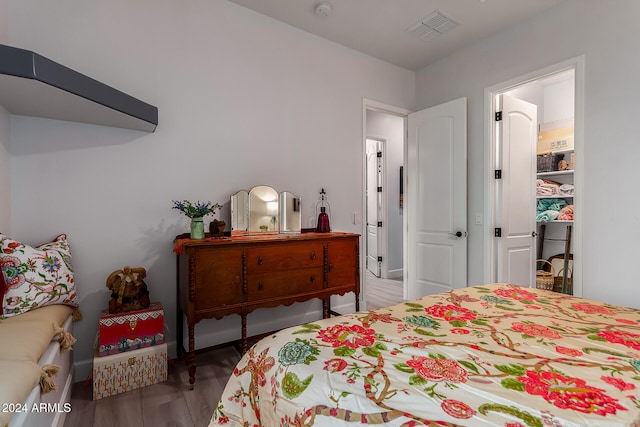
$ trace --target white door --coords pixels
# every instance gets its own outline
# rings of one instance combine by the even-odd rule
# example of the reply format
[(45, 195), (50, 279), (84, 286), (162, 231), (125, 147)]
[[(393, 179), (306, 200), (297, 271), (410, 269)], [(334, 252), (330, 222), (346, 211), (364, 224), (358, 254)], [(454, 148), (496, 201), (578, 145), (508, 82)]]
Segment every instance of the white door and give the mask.
[(405, 207), (407, 211), (407, 279), (405, 283), (405, 299), (414, 299), (427, 295), (467, 286), (467, 190), (467, 155), (466, 98), (462, 98), (410, 114), (408, 118), (407, 163), (407, 198)]
[(378, 233), (379, 232), (378, 221), (382, 221), (381, 208), (381, 193), (377, 189), (382, 187), (382, 158), (378, 156), (378, 153), (382, 153), (381, 142), (370, 139), (366, 139), (367, 170), (366, 177), (367, 181), (366, 186), (367, 214), (366, 218), (367, 224), (367, 239), (366, 243), (367, 253), (367, 269), (377, 277), (381, 277), (381, 263), (377, 260), (380, 253)]
[(497, 111), (502, 111), (502, 120), (496, 121), (498, 140), (498, 151), (497, 168), (502, 170), (502, 178), (496, 180), (496, 226), (501, 229), (501, 237), (496, 237), (497, 263), (497, 281), (528, 286), (535, 284), (535, 248), (536, 174), (537, 114), (537, 106), (507, 95), (499, 95)]

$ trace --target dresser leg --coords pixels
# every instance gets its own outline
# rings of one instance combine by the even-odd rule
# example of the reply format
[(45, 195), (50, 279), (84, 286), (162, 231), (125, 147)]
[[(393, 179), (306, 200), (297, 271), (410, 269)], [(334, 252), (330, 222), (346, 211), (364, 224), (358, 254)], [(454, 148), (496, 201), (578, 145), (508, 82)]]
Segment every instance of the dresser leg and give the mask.
[(330, 317), (330, 297), (326, 297), (322, 299), (323, 315), (323, 319), (326, 319)]
[(355, 295), (355, 304), (356, 312), (359, 312), (360, 310), (359, 293), (356, 292)]
[(241, 315), (241, 346), (242, 356), (246, 353), (248, 345), (247, 338), (247, 315), (243, 313)]
[(193, 391), (195, 380), (196, 365), (195, 358), (195, 344), (194, 331), (195, 327), (193, 325), (189, 325), (189, 349), (188, 353), (186, 357), (186, 361), (188, 369), (189, 377), (189, 389)]

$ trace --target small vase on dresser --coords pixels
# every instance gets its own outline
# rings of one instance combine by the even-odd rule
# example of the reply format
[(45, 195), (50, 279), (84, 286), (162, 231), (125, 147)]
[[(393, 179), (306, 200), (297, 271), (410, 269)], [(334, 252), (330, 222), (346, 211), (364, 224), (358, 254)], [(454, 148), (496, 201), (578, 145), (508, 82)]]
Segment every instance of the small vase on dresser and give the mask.
[(190, 231), (190, 235), (191, 239), (198, 240), (204, 239), (205, 234), (204, 229), (203, 218), (201, 217), (191, 218)]

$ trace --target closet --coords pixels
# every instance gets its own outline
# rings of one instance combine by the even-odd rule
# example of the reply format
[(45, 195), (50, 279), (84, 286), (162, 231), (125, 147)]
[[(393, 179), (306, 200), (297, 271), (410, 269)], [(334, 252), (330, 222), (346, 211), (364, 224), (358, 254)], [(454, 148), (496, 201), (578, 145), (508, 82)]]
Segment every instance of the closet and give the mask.
[(541, 123), (537, 146), (536, 203), (537, 265), (536, 286), (564, 293), (572, 294), (572, 282), (573, 260), (571, 249), (574, 214), (574, 199), (575, 191), (574, 180), (575, 162), (573, 117), (553, 122)]
[[(518, 117), (533, 117), (532, 131), (537, 131), (537, 137), (525, 138), (526, 132), (520, 134), (523, 138), (510, 137), (501, 150), (503, 159), (501, 166), (506, 169), (498, 202), (503, 206), (503, 214), (497, 217), (502, 232), (498, 239), (498, 277), (508, 278), (511, 282), (572, 294), (573, 252), (573, 215), (575, 203), (575, 163), (574, 140), (575, 90), (575, 73), (572, 69), (534, 80), (503, 93), (534, 110), (530, 113), (511, 114), (513, 120), (502, 127), (506, 140), (508, 131), (504, 126), (516, 126)], [(503, 97), (504, 105), (499, 108), (509, 109)], [(500, 267), (501, 260), (505, 267)]]

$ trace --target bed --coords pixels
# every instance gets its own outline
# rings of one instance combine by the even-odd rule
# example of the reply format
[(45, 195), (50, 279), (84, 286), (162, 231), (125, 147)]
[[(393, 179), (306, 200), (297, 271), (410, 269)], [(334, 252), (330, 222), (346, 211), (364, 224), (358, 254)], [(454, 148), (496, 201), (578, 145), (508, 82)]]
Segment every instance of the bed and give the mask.
[(640, 426), (640, 311), (548, 291), (505, 284), (490, 284), (460, 289), (377, 310), (354, 313), (282, 330), (261, 340), (248, 350), (236, 367), (212, 416), (210, 426), (353, 426), (371, 424), (390, 426), (586, 426)]

